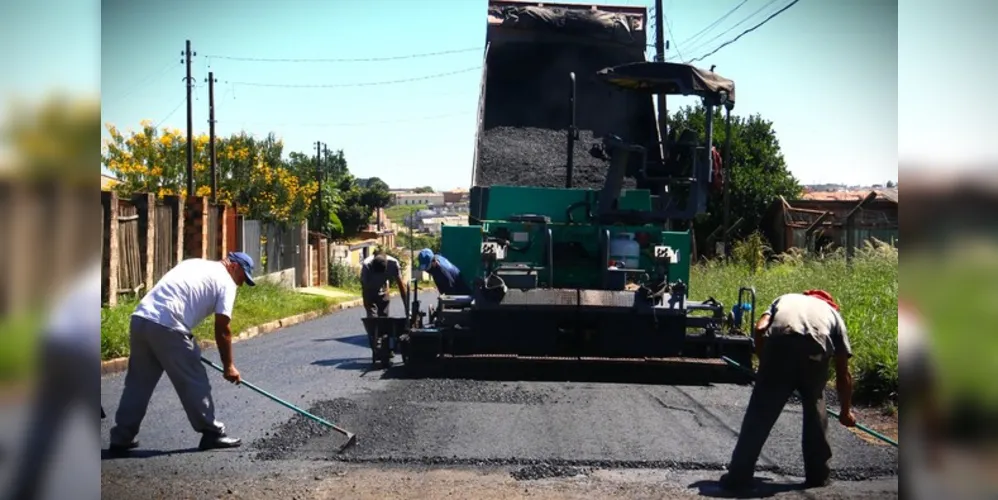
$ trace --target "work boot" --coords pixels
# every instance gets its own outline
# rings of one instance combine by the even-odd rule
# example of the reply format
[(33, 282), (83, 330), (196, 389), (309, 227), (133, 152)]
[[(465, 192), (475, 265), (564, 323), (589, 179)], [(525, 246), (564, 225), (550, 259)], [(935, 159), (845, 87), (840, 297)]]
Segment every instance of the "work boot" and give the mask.
[(831, 482), (830, 478), (826, 477), (822, 478), (806, 478), (805, 483), (806, 488), (821, 488), (829, 486)]
[(204, 432), (200, 441), (199, 448), (202, 451), (214, 449), (221, 449), (236, 448), (241, 446), (241, 440), (237, 438), (233, 438), (227, 437), (224, 433)]
[(723, 489), (729, 492), (743, 492), (751, 490), (754, 487), (753, 478), (739, 478), (728, 473), (726, 473), (720, 478), (719, 483)]
[(108, 452), (113, 456), (122, 456), (126, 455), (133, 449), (138, 447), (139, 443), (137, 440), (133, 440), (133, 441), (127, 444), (120, 444), (112, 443), (109, 445)]

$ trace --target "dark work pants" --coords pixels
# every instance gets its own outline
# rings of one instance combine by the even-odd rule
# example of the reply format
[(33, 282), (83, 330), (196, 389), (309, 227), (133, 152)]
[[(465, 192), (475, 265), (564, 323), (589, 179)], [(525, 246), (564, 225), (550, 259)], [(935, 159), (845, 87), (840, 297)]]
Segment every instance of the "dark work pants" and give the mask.
[(811, 481), (825, 481), (831, 473), (828, 464), (832, 455), (827, 438), (827, 419), (824, 391), (828, 378), (830, 359), (819, 344), (810, 337), (798, 335), (767, 338), (755, 384), (729, 468), (732, 479), (739, 481), (751, 481), (761, 451), (772, 429), (794, 390), (800, 393), (803, 415), (802, 444), (806, 477)]

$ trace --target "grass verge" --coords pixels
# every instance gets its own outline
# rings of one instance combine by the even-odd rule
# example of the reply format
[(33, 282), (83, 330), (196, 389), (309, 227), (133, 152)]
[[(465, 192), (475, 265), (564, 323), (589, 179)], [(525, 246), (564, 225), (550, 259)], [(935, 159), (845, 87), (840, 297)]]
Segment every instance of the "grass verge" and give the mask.
[(843, 254), (838, 253), (819, 258), (796, 253), (782, 255), (773, 261), (761, 264), (754, 258), (741, 256), (730, 264), (714, 261), (694, 266), (691, 270), (690, 296), (698, 300), (714, 297), (729, 307), (737, 302), (738, 289), (742, 286), (754, 286), (757, 293), (757, 314), (766, 308), (779, 295), (813, 289), (823, 289), (832, 294), (841, 307), (841, 312), (846, 322), (854, 354), (852, 364), (857, 402), (880, 404), (896, 399), (898, 390), (897, 322), (898, 272), (898, 250), (892, 247), (871, 245), (858, 251), (852, 265), (848, 265)]
[[(244, 287), (240, 289), (236, 300), (232, 323), (232, 331), (235, 335), (248, 328), (283, 318), (322, 309), (330, 305), (357, 298), (353, 295), (346, 297), (336, 298), (300, 293), (270, 284), (258, 283), (257, 287)], [(121, 302), (115, 308), (102, 308), (101, 354), (103, 360), (127, 356), (129, 347), (129, 329), (130, 317), (137, 302), (135, 299)], [(210, 340), (214, 338), (213, 324), (209, 317), (194, 330), (196, 337), (205, 340)]]

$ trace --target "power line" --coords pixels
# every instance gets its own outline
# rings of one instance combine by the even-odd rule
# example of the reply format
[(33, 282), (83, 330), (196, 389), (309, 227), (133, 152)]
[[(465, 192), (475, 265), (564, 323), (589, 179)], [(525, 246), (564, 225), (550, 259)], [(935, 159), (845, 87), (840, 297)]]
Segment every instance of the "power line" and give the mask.
[(290, 84), (249, 82), (233, 81), (227, 82), (235, 85), (239, 85), (259, 87), (292, 88), (334, 88), (375, 86), (405, 83), (440, 78), (482, 69), (481, 66), (476, 66), (453, 71), (397, 80), (384, 81), (362, 82), (338, 84)]
[(324, 123), (279, 123), (267, 122), (267, 126), (274, 127), (286, 127), (293, 126), (309, 128), (357, 127), (364, 126), (429, 121), (438, 119), (475, 114), (477, 110), (472, 111), (464, 111), (434, 115), (420, 116), (404, 119), (394, 119), (374, 121), (354, 122)]
[(793, 1), (754, 26), (740, 33), (737, 37), (724, 43), (710, 52), (704, 55), (689, 61), (692, 62), (701, 61), (705, 58), (710, 56), (716, 53), (725, 47), (735, 42), (743, 36), (755, 30), (768, 22), (800, 1), (801, 0), (793, 0)]
[(299, 63), (333, 63), (356, 62), (381, 62), (438, 56), (451, 54), (464, 53), (474, 51), (483, 51), (485, 47), (471, 47), (467, 48), (433, 52), (381, 57), (359, 58), (261, 58), (220, 55), (210, 55), (204, 56), (210, 59), (231, 60), (235, 61), (256, 62), (276, 62)]
[(182, 65), (183, 63), (172, 59), (171, 62), (161, 69), (148, 75), (140, 81), (130, 88), (131, 89), (115, 98), (111, 101), (120, 101), (131, 95), (136, 91), (144, 87), (154, 79), (161, 77), (170, 70)]
[(695, 48), (688, 49), (688, 53), (693, 52), (699, 52), (706, 48), (713, 42), (723, 37), (748, 21), (761, 12), (777, 2), (779, 0), (770, 0), (770, 1), (752, 13), (747, 16), (737, 23), (724, 31), (716, 35), (712, 38), (704, 42), (696, 44)]
[(155, 124), (154, 129), (158, 130), (162, 124), (176, 113), (186, 102), (186, 96), (180, 100), (173, 110), (161, 120)]
[(692, 42), (705, 33), (719, 24), (725, 19), (738, 10), (738, 9), (746, 4), (749, 0), (743, 0), (740, 3), (709, 25), (705, 27), (698, 32), (682, 42), (684, 46)]

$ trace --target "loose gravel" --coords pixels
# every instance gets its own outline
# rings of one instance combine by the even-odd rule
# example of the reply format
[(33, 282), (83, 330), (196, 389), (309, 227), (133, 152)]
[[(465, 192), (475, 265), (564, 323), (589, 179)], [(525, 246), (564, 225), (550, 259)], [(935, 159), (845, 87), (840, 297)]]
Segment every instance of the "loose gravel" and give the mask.
[[(567, 131), (536, 128), (498, 127), (483, 131), (476, 174), (476, 185), (485, 187), (495, 185), (542, 187), (556, 188), (565, 186), (567, 167), (566, 163)], [(593, 157), (589, 152), (592, 145), (600, 143), (601, 139), (593, 136), (592, 131), (580, 130), (579, 137), (575, 143), (573, 171), (573, 188), (601, 189), (605, 180), (609, 162)], [(624, 188), (635, 188), (633, 179), (624, 178)]]
[(565, 477), (580, 477), (587, 476), (592, 473), (592, 468), (584, 468), (556, 465), (548, 463), (527, 466), (513, 471), (510, 476), (519, 481), (523, 481)]

